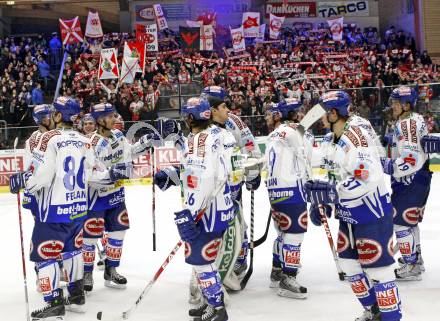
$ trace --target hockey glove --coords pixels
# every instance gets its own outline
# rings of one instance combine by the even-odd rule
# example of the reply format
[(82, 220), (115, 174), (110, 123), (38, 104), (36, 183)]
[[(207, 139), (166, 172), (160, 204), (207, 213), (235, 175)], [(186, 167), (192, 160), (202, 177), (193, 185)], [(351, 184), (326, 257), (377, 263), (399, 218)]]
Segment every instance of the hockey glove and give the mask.
[(382, 157), (380, 158), (382, 167), (385, 174), (392, 175), (394, 174), (394, 162), (393, 160), (389, 158)]
[(113, 182), (124, 179), (128, 179), (132, 177), (133, 175), (133, 165), (130, 161), (130, 163), (122, 163), (116, 164), (110, 167), (109, 172), (110, 180)]
[(440, 136), (437, 136), (427, 135), (422, 137), (421, 142), (422, 147), (425, 153), (439, 153), (440, 151)]
[(26, 172), (21, 172), (13, 174), (10, 176), (9, 181), (10, 192), (14, 194), (18, 194), (20, 190), (20, 189), (25, 188), (25, 184), (26, 182), (32, 174), (32, 172), (30, 171), (24, 171)]
[(336, 188), (335, 184), (325, 181), (317, 180), (313, 180), (315, 181), (310, 181), (306, 182), (305, 186), (305, 190), (307, 195), (307, 201), (313, 204), (335, 204), (339, 202)]
[(174, 221), (177, 226), (179, 234), (181, 238), (184, 242), (190, 242), (194, 240), (198, 237), (200, 233), (200, 229), (194, 221), (190, 210), (186, 209), (175, 213), (175, 217)]
[(174, 167), (169, 167), (164, 169), (157, 172), (154, 176), (154, 184), (156, 185), (163, 191), (167, 190), (170, 187), (179, 185), (180, 180), (179, 179), (180, 170), (178, 168)]
[[(318, 204), (312, 204), (311, 208), (310, 209), (310, 218), (312, 222), (315, 226), (320, 226), (322, 223), (322, 219), (320, 211), (319, 206)], [(327, 205), (323, 205), (322, 209), (327, 217), (330, 218), (332, 213), (332, 209), (331, 206)]]
[(154, 146), (155, 147), (159, 147), (163, 145), (163, 140), (161, 136), (158, 133), (154, 132), (152, 133), (150, 133), (146, 134), (140, 138), (139, 142), (142, 147), (146, 149)]
[(261, 181), (261, 175), (257, 175), (254, 179), (246, 181), (245, 183), (246, 187), (247, 190), (251, 191), (255, 191), (259, 188)]
[(161, 123), (162, 125), (161, 129), (162, 135), (165, 138), (172, 134), (179, 135), (181, 134), (181, 129), (180, 125), (176, 120), (170, 119), (166, 119)]

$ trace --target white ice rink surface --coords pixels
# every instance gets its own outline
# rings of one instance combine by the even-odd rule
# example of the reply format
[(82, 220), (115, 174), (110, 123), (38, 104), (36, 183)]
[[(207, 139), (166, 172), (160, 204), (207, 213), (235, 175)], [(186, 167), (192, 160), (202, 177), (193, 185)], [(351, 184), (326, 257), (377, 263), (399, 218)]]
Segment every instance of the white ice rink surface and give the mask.
[[(301, 301), (278, 297), (268, 286), (272, 257), (272, 245), (275, 233), (272, 227), (267, 241), (255, 250), (253, 275), (244, 291), (232, 295), (228, 313), (232, 321), (282, 320), (351, 321), (362, 312), (362, 308), (353, 295), (348, 284), (339, 281), (323, 227), (316, 227), (309, 222), (309, 229), (302, 247), (302, 269), (298, 280), (308, 288), (308, 299)], [(173, 211), (181, 209), (178, 188), (171, 189), (165, 193), (157, 191), (156, 214), (158, 251), (152, 252), (151, 186), (127, 187), (127, 204), (131, 227), (126, 236), (120, 272), (128, 278), (128, 289), (117, 290), (104, 287), (102, 272), (95, 269), (95, 287), (92, 295), (87, 298), (87, 313), (81, 315), (68, 312), (64, 320), (96, 320), (96, 313), (101, 310), (110, 315), (118, 315), (132, 305), (178, 240), (178, 235), (173, 220)], [(430, 196), (421, 228), (422, 247), (426, 270), (421, 282), (400, 283), (400, 291), (403, 304), (404, 321), (440, 321), (440, 260), (439, 256), (440, 238), (440, 173), (434, 175)], [(1, 252), (0, 321), (25, 320), (25, 310), (17, 208), (15, 195), (0, 194), (0, 219), (3, 227), (0, 236)], [(182, 248), (168, 266), (130, 320), (189, 320), (187, 313), (188, 283), (191, 269), (184, 262)], [(263, 234), (269, 209), (266, 189), (262, 185), (256, 193), (255, 219), (256, 225), (255, 232), (256, 240)], [(36, 292), (33, 263), (26, 261), (30, 306), (31, 310), (42, 307), (43, 303), (40, 294)], [(25, 251), (27, 257), (33, 222), (30, 213), (24, 209), (23, 215)], [(244, 216), (249, 221), (250, 194), (246, 191), (244, 195)], [(332, 219), (330, 223), (333, 231), (333, 237), (336, 238), (337, 222)]]

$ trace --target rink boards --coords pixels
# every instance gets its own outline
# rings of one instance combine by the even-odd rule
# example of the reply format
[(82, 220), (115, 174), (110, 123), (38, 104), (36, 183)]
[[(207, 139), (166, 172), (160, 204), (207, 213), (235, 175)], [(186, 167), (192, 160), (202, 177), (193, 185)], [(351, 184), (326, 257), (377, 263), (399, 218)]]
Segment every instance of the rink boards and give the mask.
[[(168, 166), (179, 165), (179, 153), (175, 148), (169, 147), (162, 147), (160, 148), (155, 148), (154, 156), (151, 160), (150, 153), (140, 156), (135, 162), (135, 174), (138, 178), (124, 181), (124, 185), (147, 185), (152, 183), (151, 175), (152, 171), (160, 169)], [(15, 153), (14, 150), (0, 150), (0, 192), (8, 192), (9, 176), (17, 171), (22, 171), (25, 162), (24, 157), (24, 149), (17, 149)], [(430, 154), (430, 169), (434, 172), (440, 171), (440, 154)], [(315, 173), (323, 174), (325, 171), (319, 168), (319, 159), (313, 159), (312, 162), (313, 169)], [(256, 139), (261, 150), (264, 154), (266, 141), (267, 137), (258, 137)], [(314, 148), (318, 148), (322, 138), (317, 136)]]

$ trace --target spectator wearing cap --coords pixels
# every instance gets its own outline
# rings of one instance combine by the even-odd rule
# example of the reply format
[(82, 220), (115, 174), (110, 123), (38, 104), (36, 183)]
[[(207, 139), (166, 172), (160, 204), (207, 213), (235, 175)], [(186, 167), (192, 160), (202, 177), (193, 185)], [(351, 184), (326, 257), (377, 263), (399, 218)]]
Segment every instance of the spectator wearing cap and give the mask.
[(39, 105), (44, 103), (43, 94), (43, 92), (41, 88), (41, 83), (38, 82), (36, 86), (32, 91), (32, 104), (35, 105)]

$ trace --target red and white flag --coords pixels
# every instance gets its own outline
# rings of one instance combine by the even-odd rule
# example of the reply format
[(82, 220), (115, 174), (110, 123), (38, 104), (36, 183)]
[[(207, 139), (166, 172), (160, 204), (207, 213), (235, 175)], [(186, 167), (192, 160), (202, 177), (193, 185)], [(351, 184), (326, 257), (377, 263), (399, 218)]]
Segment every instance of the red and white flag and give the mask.
[(156, 52), (159, 50), (158, 43), (158, 36), (157, 27), (156, 23), (151, 25), (147, 25), (145, 28), (146, 33), (144, 42), (146, 43), (146, 48), (147, 52)]
[(339, 17), (341, 18), (331, 19), (333, 20), (327, 20), (327, 22), (329, 25), (332, 35), (334, 41), (342, 41), (343, 35), (343, 17)]
[(138, 63), (139, 59), (136, 57), (128, 57), (124, 56), (123, 58), (121, 72), (121, 76), (120, 81), (123, 83), (133, 83), (137, 69), (139, 64)]
[(200, 27), (200, 50), (205, 51), (212, 51), (213, 49), (213, 44), (214, 30), (212, 25), (203, 25), (201, 26)]
[(89, 11), (87, 21), (85, 35), (86, 37), (95, 38), (103, 37), (103, 33), (101, 24), (98, 12), (93, 12)]
[(117, 52), (115, 48), (108, 48), (106, 49), (102, 49), (101, 51), (99, 67), (99, 79), (118, 79), (119, 77), (119, 69), (117, 59)]
[(260, 17), (260, 13), (258, 12), (244, 12), (243, 14), (242, 21), (242, 25), (243, 29), (244, 37), (249, 38), (258, 38), (259, 36)]
[(156, 4), (152, 6), (155, 14), (157, 24), (159, 31), (163, 30), (168, 28), (167, 20), (166, 19), (163, 11), (160, 4)]
[(241, 26), (240, 28), (233, 29), (229, 29), (231, 30), (231, 32), (232, 41), (234, 52), (246, 51), (244, 35), (243, 31), (243, 27)]
[(270, 25), (269, 23), (270, 29), (270, 39), (277, 39), (279, 35), (283, 22), (284, 24), (285, 17), (279, 17), (272, 14), (270, 14)]
[(138, 60), (138, 65), (135, 71), (137, 72), (144, 73), (145, 63), (145, 43), (130, 41), (126, 41), (124, 45), (124, 50), (123, 57), (126, 58), (137, 58)]
[(72, 44), (84, 41), (79, 19), (79, 17), (78, 16), (73, 19), (69, 20), (65, 20), (59, 19), (60, 28), (63, 45), (70, 44)]

